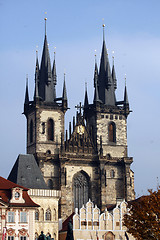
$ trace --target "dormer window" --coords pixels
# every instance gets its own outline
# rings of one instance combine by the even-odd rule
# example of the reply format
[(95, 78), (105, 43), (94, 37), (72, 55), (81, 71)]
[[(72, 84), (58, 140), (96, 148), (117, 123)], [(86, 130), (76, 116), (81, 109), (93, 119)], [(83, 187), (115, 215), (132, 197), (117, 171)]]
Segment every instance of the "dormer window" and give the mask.
[(15, 199), (19, 199), (20, 195), (20, 193), (19, 192), (15, 192)]
[(10, 203), (24, 203), (25, 201), (23, 198), (23, 189), (18, 187), (14, 188), (12, 190), (12, 197), (10, 201)]

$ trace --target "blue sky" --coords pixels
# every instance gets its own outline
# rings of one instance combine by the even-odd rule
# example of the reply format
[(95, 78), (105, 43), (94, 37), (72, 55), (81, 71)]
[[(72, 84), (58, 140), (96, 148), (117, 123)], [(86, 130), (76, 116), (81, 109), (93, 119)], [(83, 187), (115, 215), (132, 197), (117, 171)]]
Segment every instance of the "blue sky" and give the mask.
[(25, 118), (22, 114), (23, 108), (26, 74), (28, 74), (29, 80), (30, 97), (32, 98), (33, 93), (36, 47), (38, 45), (38, 55), (40, 61), (44, 38), (44, 22), (45, 12), (47, 12), (47, 34), (51, 58), (53, 60), (54, 47), (56, 46), (56, 60), (58, 81), (57, 88), (57, 95), (61, 97), (62, 91), (63, 78), (64, 70), (66, 73), (66, 82), (70, 109), (66, 115), (66, 122), (71, 121), (75, 111), (74, 106), (84, 99), (85, 82), (87, 82), (90, 102), (91, 104), (93, 96), (94, 49), (97, 49), (97, 60), (98, 64), (102, 45), (102, 20), (104, 17), (106, 43), (108, 48), (110, 63), (112, 63), (112, 52), (114, 49), (116, 74), (118, 82), (117, 96), (117, 100), (123, 99), (124, 83), (124, 76), (127, 75), (127, 84), (130, 106), (133, 111), (128, 118), (128, 148), (129, 156), (133, 156), (134, 160), (132, 167), (135, 173), (135, 188), (137, 196), (144, 194), (148, 188), (156, 189), (160, 171), (160, 127), (159, 123), (160, 115), (160, 110), (159, 106), (160, 98), (160, 16), (159, 12), (160, 6), (160, 0), (145, 1), (129, 0), (83, 0), (79, 1), (73, 0), (64, 1), (52, 0), (13, 0), (0, 0), (0, 30), (1, 34), (0, 41), (0, 99), (1, 107), (0, 130), (1, 137), (0, 139), (1, 161), (0, 176), (7, 177), (19, 153), (25, 153), (26, 137), (26, 122)]

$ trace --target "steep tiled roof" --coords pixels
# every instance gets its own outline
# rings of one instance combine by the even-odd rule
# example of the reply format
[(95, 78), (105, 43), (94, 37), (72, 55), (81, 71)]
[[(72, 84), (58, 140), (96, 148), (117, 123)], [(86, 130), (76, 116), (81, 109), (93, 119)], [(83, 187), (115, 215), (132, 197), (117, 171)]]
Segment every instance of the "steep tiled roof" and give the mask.
[(28, 188), (39, 189), (48, 189), (48, 188), (44, 180), (40, 170), (34, 157), (32, 154), (26, 154), (24, 155), (20, 154), (17, 159), (9, 175), (8, 180), (9, 180), (17, 184), (19, 184), (23, 186)]

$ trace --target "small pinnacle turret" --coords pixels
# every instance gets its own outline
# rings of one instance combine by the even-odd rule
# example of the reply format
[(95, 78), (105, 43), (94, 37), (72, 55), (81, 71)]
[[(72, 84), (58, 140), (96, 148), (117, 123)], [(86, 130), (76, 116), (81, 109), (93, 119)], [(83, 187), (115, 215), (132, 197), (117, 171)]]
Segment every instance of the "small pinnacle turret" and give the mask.
[(84, 104), (84, 108), (87, 108), (89, 103), (88, 98), (87, 88), (86, 86), (85, 93)]
[(39, 91), (38, 87), (39, 79), (39, 68), (38, 55), (36, 58), (36, 62), (35, 77), (35, 85), (34, 100), (36, 101), (39, 97)]
[(117, 82), (115, 70), (114, 64), (114, 60), (113, 62), (112, 71), (112, 76), (114, 88), (116, 91), (117, 87)]
[(25, 100), (24, 104), (28, 104), (29, 102), (29, 98), (28, 85), (28, 76), (26, 79), (26, 89), (25, 96)]
[(24, 108), (24, 113), (28, 110), (29, 102), (29, 98), (28, 85), (28, 76), (26, 79), (26, 88), (25, 95)]
[(64, 80), (63, 87), (62, 100), (62, 106), (64, 110), (67, 110), (68, 106), (67, 93), (65, 79), (65, 72), (64, 75)]
[(55, 59), (55, 55), (54, 54), (54, 58), (52, 72), (53, 87), (53, 98), (56, 99), (56, 88), (55, 87), (57, 83), (56, 67)]

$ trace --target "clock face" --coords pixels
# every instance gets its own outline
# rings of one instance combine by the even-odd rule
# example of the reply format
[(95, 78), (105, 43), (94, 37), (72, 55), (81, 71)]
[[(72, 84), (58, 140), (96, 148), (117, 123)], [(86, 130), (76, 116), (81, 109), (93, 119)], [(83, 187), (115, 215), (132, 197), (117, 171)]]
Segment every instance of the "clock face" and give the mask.
[(15, 196), (16, 199), (20, 197), (20, 193), (18, 191), (17, 193), (16, 191)]
[(77, 133), (81, 135), (84, 133), (84, 126), (83, 125), (79, 125), (77, 129)]

